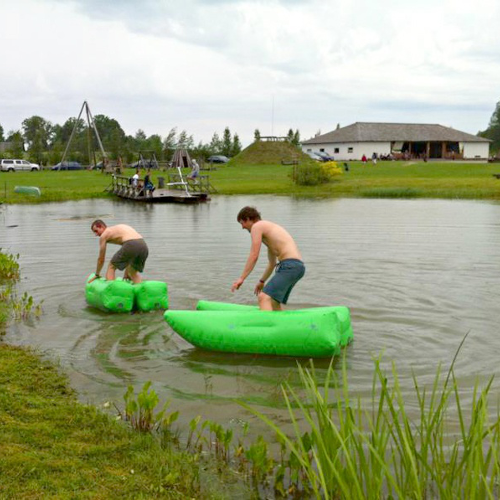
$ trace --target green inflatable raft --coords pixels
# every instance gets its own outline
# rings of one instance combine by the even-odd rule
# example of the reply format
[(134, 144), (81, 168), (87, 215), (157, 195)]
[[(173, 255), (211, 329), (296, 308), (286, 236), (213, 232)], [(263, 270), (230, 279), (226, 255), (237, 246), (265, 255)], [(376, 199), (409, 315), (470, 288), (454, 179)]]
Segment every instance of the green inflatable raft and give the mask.
[[(333, 311), (337, 316), (340, 323), (340, 343), (343, 348), (350, 343), (354, 338), (352, 329), (349, 309), (344, 306), (323, 306), (325, 307), (320, 307), (301, 309), (298, 311), (314, 311), (318, 312), (323, 311)], [(219, 311), (259, 311), (258, 306), (245, 305), (239, 304), (210, 301), (200, 300), (197, 304), (196, 309), (200, 311), (218, 310)]]
[(193, 345), (208, 350), (236, 353), (263, 354), (302, 357), (329, 357), (339, 354), (341, 346), (347, 344), (352, 338), (348, 308), (322, 307), (298, 310), (289, 310), (281, 312), (261, 311), (256, 307), (205, 301), (199, 301), (196, 311), (165, 311), (164, 318), (173, 330)]
[(168, 309), (168, 293), (166, 283), (159, 281), (144, 281), (139, 284), (134, 284), (127, 280), (117, 279), (112, 281), (108, 281), (103, 278), (98, 278), (90, 283), (88, 282), (95, 274), (91, 274), (86, 282), (85, 292), (87, 303), (92, 306), (107, 312), (130, 312), (134, 310), (145, 312), (160, 309)]

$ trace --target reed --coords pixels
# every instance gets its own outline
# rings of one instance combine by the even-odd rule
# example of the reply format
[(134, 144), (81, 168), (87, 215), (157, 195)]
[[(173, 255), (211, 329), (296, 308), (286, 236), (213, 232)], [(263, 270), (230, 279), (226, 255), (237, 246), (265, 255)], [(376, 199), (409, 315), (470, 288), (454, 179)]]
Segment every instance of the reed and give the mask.
[[(408, 398), (402, 394), (395, 365), (389, 376), (381, 369), (380, 360), (376, 359), (370, 404), (366, 405), (350, 396), (346, 362), (339, 376), (334, 370), (333, 363), (329, 368), (324, 383), (320, 386), (312, 363), (310, 368), (298, 367), (304, 395), (285, 383), (283, 393), (294, 429), (294, 435), (288, 436), (270, 419), (247, 405), (243, 405), (265, 422), (276, 432), (277, 438), (295, 459), (308, 490), (317, 498), (377, 499), (382, 498), (498, 498), (500, 475), (500, 416), (490, 417), (488, 402), (492, 378), (481, 389), (478, 381), (474, 387), (472, 405), (468, 411), (464, 410), (457, 380), (452, 367), (444, 380), (439, 367), (431, 387), (420, 386), (414, 375), (413, 380), (417, 412), (407, 409)], [(449, 417), (452, 413), (459, 423), (459, 432), (452, 432)]]

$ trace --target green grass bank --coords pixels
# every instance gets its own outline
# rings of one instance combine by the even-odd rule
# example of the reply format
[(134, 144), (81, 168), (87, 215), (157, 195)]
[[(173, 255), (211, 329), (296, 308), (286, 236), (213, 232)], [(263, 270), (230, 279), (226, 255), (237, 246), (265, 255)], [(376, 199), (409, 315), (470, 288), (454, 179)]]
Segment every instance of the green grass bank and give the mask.
[[(315, 186), (299, 186), (293, 183), (291, 176), (293, 166), (277, 163), (254, 163), (255, 158), (250, 158), (247, 163), (244, 156), (234, 158), (228, 165), (218, 165), (216, 170), (200, 172), (210, 176), (210, 181), (222, 195), (249, 195), (260, 194), (289, 195), (309, 197), (360, 197), (383, 198), (431, 198), (500, 200), (500, 180), (492, 175), (500, 172), (500, 165), (487, 163), (433, 162), (378, 162), (375, 166), (370, 163), (364, 165), (360, 162), (349, 162), (349, 171), (344, 173), (332, 182)], [(0, 173), (0, 201), (8, 203), (38, 203), (97, 198), (106, 198), (113, 196), (104, 191), (111, 183), (111, 176), (93, 171), (43, 171), (39, 172)], [(38, 186), (43, 194), (39, 197), (14, 193), (15, 186)], [(157, 184), (159, 176), (166, 176), (166, 172), (153, 172), (153, 181)], [(124, 175), (132, 176), (134, 170), (128, 169)], [(341, 167), (344, 162), (338, 162)]]

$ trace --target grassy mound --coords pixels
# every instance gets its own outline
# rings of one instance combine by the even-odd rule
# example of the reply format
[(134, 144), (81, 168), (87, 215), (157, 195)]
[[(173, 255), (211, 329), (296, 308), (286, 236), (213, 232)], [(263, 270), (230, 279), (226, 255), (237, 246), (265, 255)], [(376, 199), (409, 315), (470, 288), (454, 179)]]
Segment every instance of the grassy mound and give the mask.
[(287, 141), (256, 141), (247, 147), (230, 161), (229, 165), (234, 165), (243, 164), (247, 165), (280, 164), (282, 161), (289, 162), (296, 159), (302, 162), (310, 158), (298, 148)]

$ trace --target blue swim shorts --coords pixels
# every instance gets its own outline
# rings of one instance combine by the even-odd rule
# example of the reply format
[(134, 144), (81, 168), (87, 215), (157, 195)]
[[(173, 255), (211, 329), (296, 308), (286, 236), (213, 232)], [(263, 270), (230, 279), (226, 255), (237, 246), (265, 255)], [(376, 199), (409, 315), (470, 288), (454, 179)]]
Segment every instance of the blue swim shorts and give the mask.
[(279, 303), (286, 304), (288, 301), (289, 296), (294, 286), (305, 274), (305, 265), (301, 260), (295, 259), (286, 259), (278, 263), (275, 273), (271, 280), (267, 283), (263, 289), (263, 292)]

